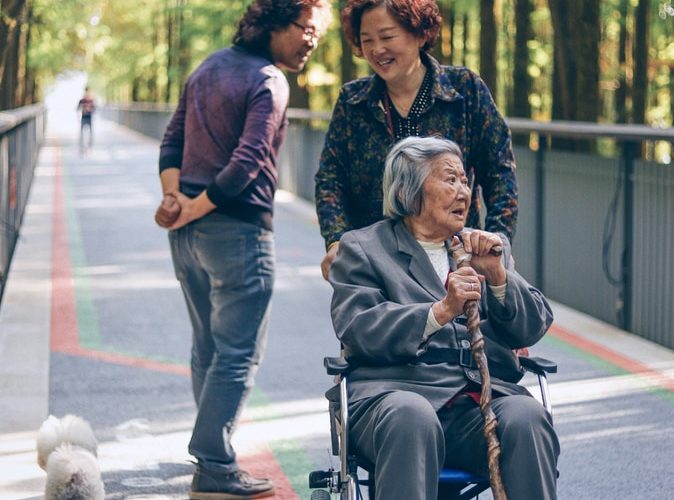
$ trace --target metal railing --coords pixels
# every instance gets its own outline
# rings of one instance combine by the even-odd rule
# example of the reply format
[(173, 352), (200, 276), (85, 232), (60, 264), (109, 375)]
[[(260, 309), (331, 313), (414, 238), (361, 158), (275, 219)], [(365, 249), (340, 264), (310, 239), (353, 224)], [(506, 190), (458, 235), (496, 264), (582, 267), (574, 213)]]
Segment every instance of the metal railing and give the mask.
[[(644, 143), (662, 141), (674, 143), (674, 128), (660, 129), (637, 125), (602, 125), (589, 123), (559, 121), (546, 123), (514, 118), (507, 121), (514, 135), (535, 134), (538, 148), (534, 153), (524, 148), (515, 148), (518, 159), (518, 177), (529, 177), (530, 192), (521, 188), (525, 217), (530, 217), (523, 230), (529, 232), (528, 241), (520, 243), (520, 234), (515, 242), (515, 250), (532, 256), (533, 267), (528, 273), (532, 281), (552, 297), (563, 297), (561, 301), (597, 317), (597, 310), (604, 310), (600, 317), (628, 331), (636, 331), (644, 336), (674, 348), (674, 334), (662, 331), (658, 334), (648, 334), (646, 310), (650, 309), (648, 303), (661, 301), (660, 297), (648, 293), (642, 294), (635, 300), (635, 285), (649, 290), (649, 283), (659, 282), (663, 274), (644, 274), (640, 268), (649, 253), (660, 263), (663, 273), (669, 267), (665, 241), (674, 235), (672, 225), (661, 225), (674, 207), (674, 166), (641, 160), (639, 154)], [(593, 154), (558, 151), (551, 147), (551, 139), (612, 139), (619, 153), (614, 158)], [(649, 186), (648, 177), (656, 174), (670, 190), (661, 194), (663, 203), (671, 207), (654, 214), (649, 208), (648, 199), (656, 195)], [(635, 230), (637, 226), (647, 233), (645, 241), (635, 241)], [(674, 318), (669, 311), (662, 311), (668, 318), (662, 325), (674, 326)], [(588, 247), (595, 248), (599, 241), (602, 247), (588, 256), (585, 251)], [(573, 224), (564, 234), (562, 230), (569, 222)], [(530, 161), (520, 162), (519, 157), (528, 157)], [(524, 252), (523, 245), (530, 245), (529, 252)], [(576, 272), (583, 273), (581, 279), (577, 276), (571, 278)], [(669, 287), (670, 304), (674, 290)]]
[(44, 105), (38, 104), (8, 111), (0, 112), (0, 304), (3, 295), (12, 256), (17, 240), (31, 184), (39, 150), (44, 138), (46, 115)]
[[(515, 137), (535, 137), (530, 143), (540, 145), (534, 149), (524, 146), (515, 146), (520, 203), (517, 234), (514, 239), (514, 252), (519, 272), (553, 300), (674, 349), (674, 242), (674, 166), (641, 159), (639, 153), (643, 145), (659, 141), (674, 143), (674, 128), (660, 129), (636, 125), (605, 125), (577, 122), (543, 122), (512, 118), (507, 121)], [(317, 168), (329, 114), (290, 109), (291, 126), (280, 159), (280, 186), (312, 202), (314, 194), (313, 178)], [(150, 136), (160, 138), (172, 112), (171, 107), (153, 106), (149, 109), (133, 105), (111, 109), (107, 116)], [(558, 139), (598, 139), (614, 141), (616, 154), (606, 155), (560, 150), (551, 145)]]

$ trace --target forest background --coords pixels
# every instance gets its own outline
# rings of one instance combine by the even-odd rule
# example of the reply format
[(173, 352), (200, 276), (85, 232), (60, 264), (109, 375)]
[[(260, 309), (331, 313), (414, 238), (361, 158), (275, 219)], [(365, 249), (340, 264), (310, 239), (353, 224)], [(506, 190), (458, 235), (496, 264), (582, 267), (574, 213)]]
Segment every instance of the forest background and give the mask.
[[(670, 1), (654, 0), (438, 0), (444, 18), (441, 37), (433, 55), (443, 63), (466, 66), (478, 72), (487, 83), (505, 116), (550, 120), (576, 120), (590, 122), (647, 124), (657, 127), (671, 127), (674, 114), (674, 7)], [(89, 85), (96, 95), (110, 102), (176, 103), (185, 77), (211, 52), (230, 44), (235, 25), (250, 1), (227, 0), (0, 0), (0, 111), (38, 102), (56, 76), (70, 70), (83, 71), (89, 75)], [(336, 18), (303, 72), (288, 75), (291, 86), (291, 106), (330, 112), (342, 83), (369, 73), (365, 60), (354, 57), (340, 30), (338, 12), (344, 1), (332, 1)]]

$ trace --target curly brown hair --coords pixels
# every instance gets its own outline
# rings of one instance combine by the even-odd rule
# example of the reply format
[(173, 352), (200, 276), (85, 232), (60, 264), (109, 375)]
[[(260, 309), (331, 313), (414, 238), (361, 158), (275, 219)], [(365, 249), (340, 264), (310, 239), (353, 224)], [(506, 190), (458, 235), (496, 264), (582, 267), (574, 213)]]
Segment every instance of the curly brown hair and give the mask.
[(341, 12), (341, 23), (346, 39), (350, 42), (358, 56), (362, 56), (360, 34), (361, 22), (363, 14), (370, 9), (384, 5), (390, 14), (409, 32), (416, 36), (421, 37), (426, 40), (420, 51), (428, 52), (437, 42), (442, 20), (439, 8), (435, 0), (347, 0), (346, 5)]
[(316, 7), (322, 9), (322, 17), (318, 22), (319, 30), (325, 29), (330, 21), (331, 12), (328, 0), (254, 0), (248, 8), (238, 23), (236, 32), (232, 40), (234, 45), (242, 46), (255, 51), (264, 51), (268, 50), (271, 32), (285, 28), (298, 19), (304, 10)]

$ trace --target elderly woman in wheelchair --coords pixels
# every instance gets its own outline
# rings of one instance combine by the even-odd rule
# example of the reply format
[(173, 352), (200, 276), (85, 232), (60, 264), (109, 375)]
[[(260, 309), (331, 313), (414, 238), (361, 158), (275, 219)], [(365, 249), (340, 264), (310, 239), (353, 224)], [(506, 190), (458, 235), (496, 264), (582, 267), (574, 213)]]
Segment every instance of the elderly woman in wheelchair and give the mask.
[[(328, 278), (334, 290), (331, 309), (334, 327), (349, 366), (347, 394), (350, 451), (372, 467), (377, 500), (429, 500), (438, 498), (438, 480), (443, 467), (458, 467), (477, 475), (487, 476), (487, 453), (479, 404), (481, 378), (470, 357), (469, 334), (463, 312), (465, 301), (479, 300), (480, 320), (492, 382), (492, 407), (498, 421), (497, 434), (501, 443), (500, 469), (509, 500), (556, 499), (556, 466), (560, 448), (550, 414), (518, 383), (523, 372), (513, 351), (535, 344), (546, 332), (554, 318), (545, 297), (514, 270), (508, 239), (494, 233), (463, 228), (471, 194), (458, 145), (445, 139), (409, 137), (396, 144), (386, 159), (383, 190), (385, 220), (345, 234)], [(458, 268), (447, 249), (459, 238), (472, 257), (471, 266)], [(491, 250), (501, 246), (500, 256)]]

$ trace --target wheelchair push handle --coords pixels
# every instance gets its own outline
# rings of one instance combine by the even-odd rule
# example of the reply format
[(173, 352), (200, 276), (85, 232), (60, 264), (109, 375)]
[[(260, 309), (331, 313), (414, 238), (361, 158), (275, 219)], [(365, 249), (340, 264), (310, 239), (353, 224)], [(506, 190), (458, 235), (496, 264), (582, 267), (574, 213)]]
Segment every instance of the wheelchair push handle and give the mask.
[(344, 357), (324, 357), (324, 361), (323, 363), (326, 370), (327, 374), (332, 376), (337, 375), (341, 375), (349, 372), (350, 368), (349, 364)]
[(545, 373), (557, 373), (557, 363), (541, 357), (537, 357), (519, 356), (519, 361), (521, 366), (528, 371), (532, 372), (538, 375), (542, 375)]

